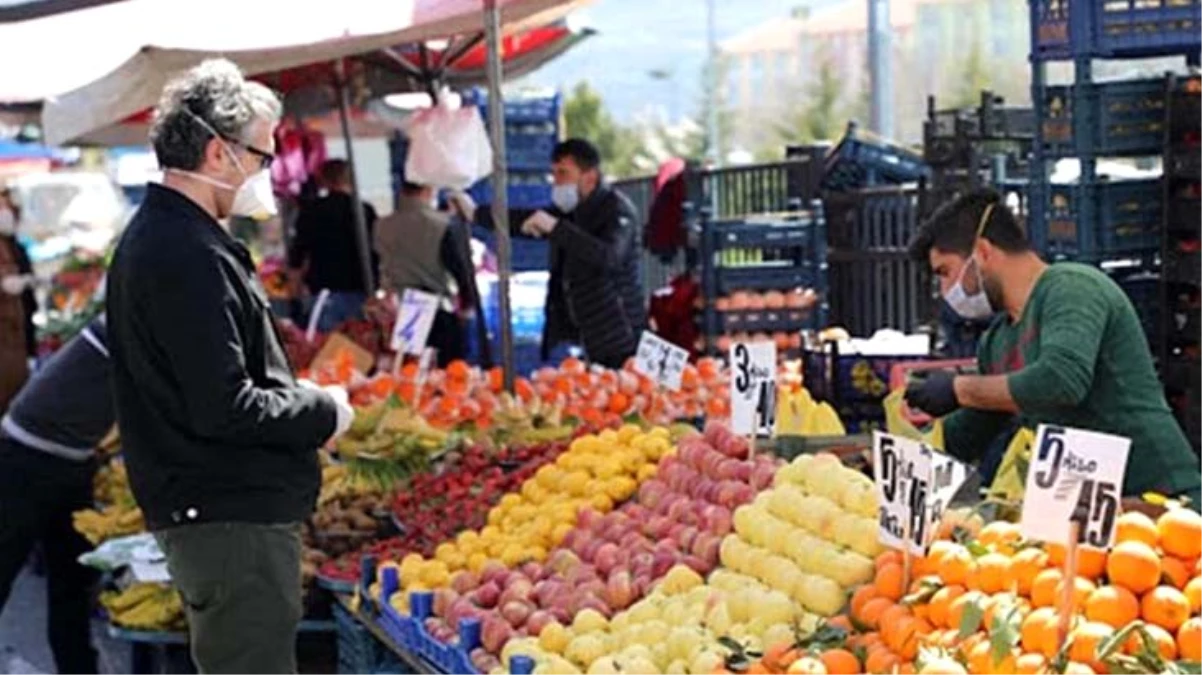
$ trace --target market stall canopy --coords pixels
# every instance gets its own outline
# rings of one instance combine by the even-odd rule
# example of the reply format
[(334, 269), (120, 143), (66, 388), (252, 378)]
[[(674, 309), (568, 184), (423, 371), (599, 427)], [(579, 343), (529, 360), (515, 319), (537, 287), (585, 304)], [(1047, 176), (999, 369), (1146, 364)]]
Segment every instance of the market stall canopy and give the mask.
[[(393, 59), (395, 46), (480, 33), (482, 18), (479, 0), (411, 0), (386, 4), (375, 0), (342, 0), (333, 14), (328, 3), (312, 0), (301, 2), (281, 0), (214, 0), (189, 6), (160, 0), (130, 0), (123, 2), (18, 24), (0, 25), (0, 54), (13, 47), (5, 42), (10, 36), (32, 47), (28, 37), (13, 28), (54, 22), (80, 30), (83, 15), (93, 15), (83, 48), (97, 41), (96, 33), (108, 33), (106, 37), (122, 44), (126, 57), (107, 74), (64, 94), (47, 96), (43, 111), (43, 128), (48, 144), (68, 144), (154, 106), (165, 83), (175, 74), (211, 57), (230, 58), (252, 77), (274, 74), (303, 83), (308, 79), (330, 81), (330, 64), (345, 58), (377, 53)], [(554, 23), (588, 0), (497, 0), (507, 35)], [(96, 29), (100, 16), (129, 28), (130, 35)], [(346, 73), (354, 88), (354, 72)], [(194, 15), (179, 16), (193, 7)], [(278, 87), (270, 76), (261, 78)]]

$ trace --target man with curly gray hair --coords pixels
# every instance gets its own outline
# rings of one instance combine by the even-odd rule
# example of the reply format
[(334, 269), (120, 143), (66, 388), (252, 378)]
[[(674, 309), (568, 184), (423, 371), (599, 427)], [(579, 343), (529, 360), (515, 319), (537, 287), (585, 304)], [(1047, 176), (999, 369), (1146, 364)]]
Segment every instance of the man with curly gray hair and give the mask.
[(300, 524), (312, 513), (319, 487), (318, 446), (348, 430), (354, 414), (341, 387), (321, 388), (294, 378), (248, 250), (232, 237), (223, 223), (231, 216), (261, 217), (275, 211), (268, 170), (281, 105), (270, 89), (246, 80), (234, 64), (220, 59), (202, 63), (166, 85), (150, 134), (164, 176), (161, 184), (150, 184), (144, 201), (123, 234), (110, 269), (106, 298), (116, 406), (131, 486), (148, 525), (164, 551), (173, 580), (185, 601), (194, 661), (202, 673), (295, 673), (295, 633), (301, 617)]

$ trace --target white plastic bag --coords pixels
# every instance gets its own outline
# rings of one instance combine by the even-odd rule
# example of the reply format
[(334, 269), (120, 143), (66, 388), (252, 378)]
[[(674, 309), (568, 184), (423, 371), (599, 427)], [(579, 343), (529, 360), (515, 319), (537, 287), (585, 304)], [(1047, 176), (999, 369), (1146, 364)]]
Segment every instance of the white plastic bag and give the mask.
[(479, 112), (475, 107), (452, 108), (445, 94), (440, 96), (437, 104), (414, 114), (407, 129), (410, 142), (405, 167), (406, 180), (413, 183), (444, 188), (465, 189), (491, 173), (493, 156), (489, 139)]

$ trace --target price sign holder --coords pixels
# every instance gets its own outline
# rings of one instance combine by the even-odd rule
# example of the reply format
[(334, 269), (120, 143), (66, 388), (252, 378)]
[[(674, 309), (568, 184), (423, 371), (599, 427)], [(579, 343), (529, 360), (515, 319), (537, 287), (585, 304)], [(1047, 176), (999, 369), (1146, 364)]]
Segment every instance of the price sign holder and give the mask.
[(763, 342), (759, 343), (736, 343), (730, 348), (729, 359), (731, 370), (730, 390), (731, 406), (731, 426), (735, 433), (748, 435), (753, 449), (757, 437), (762, 434), (771, 436), (775, 423), (776, 393), (776, 348), (774, 343)]
[(426, 346), (433, 323), (440, 304), (440, 298), (436, 295), (413, 289), (406, 289), (401, 298), (391, 340), (391, 348), (399, 354), (421, 355)]
[(649, 331), (642, 331), (635, 359), (634, 367), (636, 371), (652, 380), (658, 386), (675, 391), (681, 391), (683, 372), (688, 362), (689, 355), (687, 351)]
[(1020, 526), (1025, 538), (1067, 546), (1083, 546), (1103, 550), (1111, 546), (1120, 509), (1121, 492), (1130, 446), (1130, 439), (1101, 433), (1051, 425), (1040, 425), (1037, 429), (1027, 480)]

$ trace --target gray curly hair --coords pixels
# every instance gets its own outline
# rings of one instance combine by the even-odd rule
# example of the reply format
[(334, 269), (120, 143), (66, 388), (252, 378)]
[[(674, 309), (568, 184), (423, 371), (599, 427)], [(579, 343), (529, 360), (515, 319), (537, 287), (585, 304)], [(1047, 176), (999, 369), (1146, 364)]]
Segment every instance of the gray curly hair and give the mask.
[(202, 163), (206, 146), (215, 133), (224, 138), (245, 143), (249, 127), (256, 121), (277, 122), (282, 113), (282, 106), (276, 94), (262, 84), (246, 80), (238, 67), (224, 58), (205, 61), (180, 75), (166, 85), (154, 114), (149, 136), (161, 169), (172, 168), (189, 171), (196, 170)]

